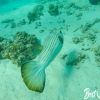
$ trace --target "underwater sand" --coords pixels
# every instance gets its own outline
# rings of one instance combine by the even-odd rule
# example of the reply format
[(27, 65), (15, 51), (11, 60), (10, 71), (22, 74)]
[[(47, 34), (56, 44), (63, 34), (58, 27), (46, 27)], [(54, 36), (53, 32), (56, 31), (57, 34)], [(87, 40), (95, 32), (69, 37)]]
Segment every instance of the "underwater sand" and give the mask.
[[(19, 20), (25, 19), (28, 23), (27, 14), (28, 12), (32, 10), (35, 5), (37, 5), (37, 3), (29, 4), (22, 6), (17, 9), (13, 11), (13, 10), (2, 14), (2, 12), (0, 15), (0, 36), (7, 38), (12, 38), (16, 32), (21, 31), (25, 31), (29, 33), (30, 34), (34, 34), (42, 41), (44, 40), (46, 36), (50, 33), (50, 30), (56, 30), (54, 29), (61, 30), (64, 34), (64, 44), (62, 49), (60, 53), (48, 67), (46, 70), (46, 82), (44, 91), (41, 93), (30, 91), (25, 85), (22, 79), (20, 69), (16, 64), (14, 64), (9, 60), (8, 59), (4, 60), (0, 60), (0, 100), (84, 100), (84, 95), (85, 97), (84, 89), (89, 87), (92, 91), (97, 90), (100, 96), (100, 78), (99, 80), (100, 72), (100, 62), (96, 60), (96, 56), (100, 59), (100, 55), (99, 55), (95, 55), (95, 48), (97, 48), (100, 44), (100, 21), (99, 21), (88, 29), (86, 31), (87, 25), (86, 27), (86, 23), (91, 23), (95, 22), (96, 19), (100, 19), (100, 5), (93, 6), (89, 4), (88, 0), (69, 0), (67, 1), (63, 1), (58, 4), (62, 6), (60, 9), (60, 13), (61, 12), (58, 16), (52, 16), (47, 12), (49, 2), (43, 4), (45, 8), (44, 9), (44, 15), (38, 20), (30, 24), (26, 23), (25, 25), (18, 25), (12, 29), (10, 24), (6, 24), (2, 23), (1, 22), (2, 21), (6, 19), (14, 19), (16, 24), (17, 23), (21, 21)], [(66, 54), (68, 55), (71, 51), (80, 52), (86, 56), (83, 60), (79, 62), (75, 65), (66, 64), (66, 60), (62, 59), (62, 57)], [(79, 43), (73, 42), (73, 37), (75, 40), (75, 37), (80, 37), (82, 41), (77, 42)], [(71, 6), (73, 7), (68, 7), (72, 2), (76, 4), (77, 6), (78, 7)], [(91, 97), (87, 100), (99, 100), (97, 97), (93, 98)], [(90, 36), (91, 34), (96, 37), (92, 40)], [(51, 2), (55, 4), (57, 2)], [(39, 26), (38, 23), (42, 23)]]

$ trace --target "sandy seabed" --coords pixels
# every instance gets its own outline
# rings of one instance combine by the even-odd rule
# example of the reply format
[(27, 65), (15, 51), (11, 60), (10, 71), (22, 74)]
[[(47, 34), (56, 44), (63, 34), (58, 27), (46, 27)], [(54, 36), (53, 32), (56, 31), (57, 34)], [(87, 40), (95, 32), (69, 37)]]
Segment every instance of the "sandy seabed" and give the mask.
[[(55, 29), (60, 30), (64, 33), (64, 44), (62, 49), (60, 53), (48, 67), (46, 70), (46, 81), (45, 88), (43, 92), (44, 93), (39, 93), (32, 91), (28, 90), (23, 81), (21, 76), (20, 69), (16, 64), (14, 64), (9, 60), (0, 60), (0, 100), (84, 100), (85, 92), (84, 94), (84, 89), (89, 88), (91, 91), (91, 93), (96, 90), (100, 96), (100, 78), (99, 80), (100, 72), (100, 20), (100, 5), (93, 6), (89, 4), (88, 0), (69, 0), (67, 1), (63, 1), (58, 4), (61, 5), (60, 12), (61, 13), (57, 16), (52, 16), (48, 13), (47, 9), (50, 2), (44, 3), (44, 15), (42, 15), (40, 19), (30, 24), (26, 23), (25, 25), (20, 25), (13, 28), (9, 25), (2, 23), (0, 23), (0, 36), (2, 36), (8, 38), (14, 36), (15, 33), (19, 31), (25, 31), (29, 33), (30, 34), (35, 34), (39, 39), (44, 40), (45, 37), (49, 34), (51, 30)], [(0, 15), (0, 22), (6, 19), (14, 19), (16, 24), (17, 23), (22, 19), (26, 19), (24, 20), (28, 21), (27, 17), (27, 13), (33, 9), (33, 7), (37, 4), (30, 4), (32, 5), (27, 5), (13, 11), (8, 12)], [(78, 53), (84, 54), (86, 56), (83, 58), (79, 58), (82, 60), (78, 60), (77, 64), (69, 64), (68, 61), (70, 62), (67, 57), (63, 60), (63, 56), (69, 54), (74, 51)], [(94, 98), (90, 96), (87, 100), (97, 100), (99, 99), (96, 95)], [(73, 4), (74, 2), (74, 6), (70, 6), (72, 2)], [(99, 46), (99, 50), (97, 52), (96, 50)], [(41, 22), (41, 25), (37, 24)], [(72, 58), (73, 60), (73, 54), (72, 56), (71, 60)], [(55, 3), (57, 2), (53, 2), (51, 3)], [(99, 54), (96, 53), (99, 52)]]

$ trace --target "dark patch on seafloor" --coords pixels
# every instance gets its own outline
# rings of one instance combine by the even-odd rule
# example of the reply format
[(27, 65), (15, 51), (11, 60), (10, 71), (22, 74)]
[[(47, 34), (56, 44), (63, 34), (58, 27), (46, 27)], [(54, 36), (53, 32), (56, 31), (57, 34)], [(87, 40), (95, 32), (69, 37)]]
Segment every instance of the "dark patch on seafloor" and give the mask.
[(96, 4), (100, 3), (100, 0), (89, 0), (89, 2), (93, 5), (98, 5)]

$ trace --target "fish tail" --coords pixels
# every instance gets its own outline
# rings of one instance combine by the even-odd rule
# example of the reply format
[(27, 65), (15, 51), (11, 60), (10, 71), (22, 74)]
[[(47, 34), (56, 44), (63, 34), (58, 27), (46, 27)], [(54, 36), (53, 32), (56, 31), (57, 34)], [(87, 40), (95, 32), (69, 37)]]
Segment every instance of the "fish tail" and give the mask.
[(21, 73), (23, 80), (28, 88), (33, 91), (42, 92), (44, 90), (45, 84), (45, 76), (46, 78), (45, 72), (45, 68), (35, 61), (30, 61), (30, 62), (23, 64), (21, 68)]

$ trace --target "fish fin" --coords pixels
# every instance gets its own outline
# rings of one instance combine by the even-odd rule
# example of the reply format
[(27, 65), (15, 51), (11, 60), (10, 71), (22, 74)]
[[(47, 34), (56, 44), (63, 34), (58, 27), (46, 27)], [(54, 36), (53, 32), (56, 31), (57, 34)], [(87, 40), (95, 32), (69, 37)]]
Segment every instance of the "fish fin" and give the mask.
[(42, 92), (43, 92), (45, 84), (45, 69), (42, 69), (42, 66), (36, 62), (35, 61), (31, 61), (27, 63), (26, 62), (23, 66), (22, 64), (21, 71), (21, 73), (23, 80), (28, 88), (33, 91)]

